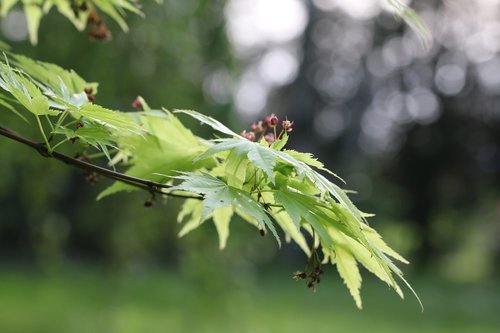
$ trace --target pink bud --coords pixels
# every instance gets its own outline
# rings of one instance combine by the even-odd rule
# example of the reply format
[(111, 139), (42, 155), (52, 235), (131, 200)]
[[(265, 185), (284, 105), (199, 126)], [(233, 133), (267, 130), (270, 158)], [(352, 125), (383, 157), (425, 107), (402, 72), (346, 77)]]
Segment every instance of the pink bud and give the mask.
[(279, 121), (278, 117), (273, 114), (272, 113), (270, 120), (271, 127), (273, 127), (277, 125)]
[(133, 104), (131, 104), (134, 109), (138, 110), (142, 109), (142, 105), (141, 101), (137, 98), (131, 103)]
[(265, 135), (264, 138), (268, 143), (269, 144), (270, 144), (274, 143), (275, 139), (274, 135), (273, 133), (269, 133)]
[(271, 116), (265, 116), (263, 121), (265, 125), (265, 126), (270, 127), (271, 125)]
[(246, 130), (240, 133), (241, 136), (251, 141), (254, 141), (256, 138), (255, 134), (252, 132), (246, 132)]
[(292, 121), (287, 120), (283, 120), (282, 122), (282, 126), (285, 131), (288, 132), (292, 132), (293, 130), (293, 126), (294, 122)]

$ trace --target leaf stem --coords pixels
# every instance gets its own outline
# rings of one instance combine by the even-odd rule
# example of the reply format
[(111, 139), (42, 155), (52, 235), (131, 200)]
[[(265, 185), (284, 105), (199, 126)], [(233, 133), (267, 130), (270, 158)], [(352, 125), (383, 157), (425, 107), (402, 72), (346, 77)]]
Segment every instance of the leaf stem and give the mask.
[(55, 129), (58, 129), (62, 124), (62, 123), (66, 117), (69, 112), (69, 108), (68, 108), (59, 116), (58, 120), (55, 125)]
[(313, 258), (316, 251), (315, 246), (315, 238), (316, 236), (314, 228), (311, 225), (312, 235), (312, 242), (310, 250), (311, 255), (308, 258), (305, 265), (304, 271), (307, 272)]
[(52, 152), (52, 149), (49, 143), (48, 139), (46, 135), (42, 124), (39, 116), (36, 116), (37, 123), (40, 131), (45, 142), (45, 144), (47, 148), (49, 154), (53, 153)]
[(280, 133), (276, 139), (277, 140), (281, 140), (282, 137), (285, 131), (284, 128), (280, 131)]
[(69, 139), (65, 138), (65, 139), (59, 142), (53, 146), (52, 145), (52, 150), (54, 150), (61, 145), (69, 141)]
[(53, 126), (51, 121), (50, 120), (48, 115), (45, 115), (45, 120), (46, 118), (47, 122), (49, 125), (51, 129), (51, 131), (54, 131), (54, 126)]

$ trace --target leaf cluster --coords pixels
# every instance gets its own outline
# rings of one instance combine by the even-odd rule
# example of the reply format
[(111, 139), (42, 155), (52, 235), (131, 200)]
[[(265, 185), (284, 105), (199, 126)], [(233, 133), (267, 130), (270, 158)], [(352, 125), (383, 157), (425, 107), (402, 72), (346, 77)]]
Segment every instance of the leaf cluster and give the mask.
[[(216, 120), (194, 111), (182, 111), (152, 110), (143, 99), (137, 100), (144, 111), (124, 112), (111, 110), (93, 103), (98, 84), (87, 82), (75, 73), (51, 64), (36, 61), (11, 53), (4, 53), (4, 59), (0, 63), (0, 104), (27, 122), (35, 120), (49, 155), (68, 146), (72, 147), (88, 160), (101, 156), (107, 157), (109, 167), (126, 167), (126, 175), (165, 185), (159, 192), (164, 195), (185, 195), (191, 199), (186, 200), (178, 217), (179, 222), (184, 222), (179, 235), (183, 236), (209, 220), (213, 221), (218, 232), (221, 250), (226, 245), (233, 216), (237, 215), (258, 229), (263, 236), (269, 231), (281, 247), (283, 237), (298, 244), (309, 258), (318, 261), (321, 251), (323, 263), (334, 264), (350, 291), (358, 307), (362, 306), (360, 294), (361, 281), (360, 264), (390, 286), (402, 297), (403, 294), (395, 278), (405, 279), (391, 259), (408, 262), (388, 246), (377, 232), (366, 223), (368, 215), (357, 209), (344, 190), (324, 175), (329, 175), (340, 181), (338, 177), (310, 154), (285, 149), (288, 138), (286, 133), (272, 144), (262, 138), (258, 143), (246, 139)], [(209, 126), (223, 136), (208, 140), (198, 137), (182, 124), (176, 115), (187, 115)], [(137, 189), (134, 184), (117, 182), (100, 194), (99, 198), (118, 192)], [(307, 244), (312, 237), (312, 246)]]
[[(173, 178), (181, 182), (170, 190), (181, 190), (203, 195), (203, 201), (188, 201), (184, 205), (180, 220), (189, 216), (180, 235), (193, 230), (211, 217), (219, 233), (221, 249), (226, 243), (229, 222), (235, 213), (265, 233), (269, 230), (281, 246), (280, 228), (286, 240), (296, 242), (310, 258), (319, 249), (323, 255), (322, 262), (334, 264), (350, 291), (358, 307), (362, 306), (360, 294), (361, 276), (358, 266), (360, 264), (390, 286), (403, 298), (403, 294), (396, 280), (400, 278), (405, 283), (401, 270), (393, 263), (392, 258), (407, 264), (407, 261), (388, 246), (377, 232), (365, 222), (368, 215), (358, 210), (343, 190), (318, 171), (334, 175), (310, 154), (285, 149), (287, 135), (270, 145), (267, 141), (253, 142), (245, 139), (213, 119), (193, 111), (176, 111), (193, 117), (210, 126), (215, 130), (230, 137), (210, 140), (212, 145), (194, 160), (205, 160), (211, 156), (216, 165), (211, 168), (202, 168), (195, 172), (185, 172)], [(308, 234), (315, 240), (311, 248), (307, 245)]]
[(118, 138), (136, 135), (142, 135), (143, 129), (128, 115), (105, 108), (91, 102), (89, 97), (97, 92), (98, 84), (87, 82), (73, 71), (69, 71), (52, 64), (37, 61), (5, 51), (0, 62), (0, 105), (21, 117), (25, 121), (30, 123), (34, 120), (43, 138), (45, 146), (49, 153), (63, 144), (69, 142), (77, 142), (82, 151), (93, 147), (109, 157), (109, 149), (115, 149)]
[(139, 1), (135, 0), (0, 0), (0, 16), (4, 17), (19, 3), (23, 8), (26, 18), (31, 44), (37, 44), (38, 38), (38, 31), (42, 17), (46, 15), (52, 8), (56, 8), (58, 12), (68, 19), (79, 31), (83, 31), (89, 22), (95, 21), (95, 15), (99, 12), (104, 13), (119, 25), (122, 30), (128, 31), (128, 27), (125, 20), (126, 12), (142, 15), (139, 5)]
[[(123, 31), (128, 31), (128, 26), (125, 20), (127, 12), (143, 16), (140, 6), (140, 0), (0, 0), (0, 16), (5, 17), (18, 3), (22, 5), (26, 18), (31, 44), (37, 44), (40, 22), (43, 16), (47, 15), (50, 10), (54, 8), (62, 15), (68, 19), (79, 31), (83, 31), (88, 25), (98, 23), (92, 28), (99, 30), (96, 34), (101, 35), (106, 32), (107, 28), (101, 23), (101, 19), (98, 13), (101, 12), (105, 14), (118, 24)], [(431, 47), (432, 37), (428, 29), (417, 13), (412, 9), (399, 0), (384, 0), (395, 15), (403, 20), (415, 31), (425, 47), (427, 48)], [(156, 0), (160, 4), (163, 0)]]

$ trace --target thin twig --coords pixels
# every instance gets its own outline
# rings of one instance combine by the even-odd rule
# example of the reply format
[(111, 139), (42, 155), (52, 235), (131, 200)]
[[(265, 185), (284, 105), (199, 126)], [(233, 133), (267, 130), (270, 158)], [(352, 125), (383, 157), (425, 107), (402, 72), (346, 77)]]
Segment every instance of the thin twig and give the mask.
[(156, 193), (169, 196), (187, 199), (195, 199), (202, 200), (203, 196), (197, 196), (186, 194), (180, 194), (163, 191), (172, 187), (171, 185), (156, 182), (132, 176), (118, 172), (87, 162), (83, 160), (66, 155), (55, 151), (49, 152), (45, 144), (36, 142), (21, 136), (14, 132), (4, 127), (0, 126), (0, 136), (3, 136), (32, 148), (45, 157), (52, 158), (73, 166), (89, 171), (94, 172), (100, 175), (147, 191), (152, 193)]

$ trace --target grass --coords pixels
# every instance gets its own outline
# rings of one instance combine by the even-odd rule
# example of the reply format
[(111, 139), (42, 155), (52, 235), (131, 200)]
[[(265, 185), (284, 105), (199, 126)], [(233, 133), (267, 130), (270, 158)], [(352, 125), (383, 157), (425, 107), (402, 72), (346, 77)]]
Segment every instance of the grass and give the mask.
[(426, 306), (425, 312), (421, 313), (418, 303), (408, 294), (408, 300), (402, 301), (381, 283), (370, 280), (365, 281), (363, 288), (364, 310), (358, 311), (341, 282), (332, 274), (326, 277), (315, 294), (290, 278), (289, 272), (276, 272), (259, 276), (254, 281), (242, 279), (231, 282), (186, 278), (172, 272), (135, 273), (126, 275), (106, 274), (96, 270), (82, 269), (61, 274), (44, 274), (16, 269), (0, 270), (0, 332), (13, 333), (80, 333), (95, 332), (118, 333), (192, 332), (209, 333), (235, 332), (239, 333), (368, 332), (373, 333), (386, 332), (451, 332), (456, 333), (465, 332), (500, 333), (500, 285), (454, 285), (430, 279), (412, 279)]

